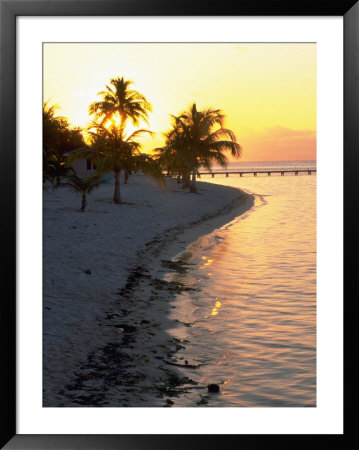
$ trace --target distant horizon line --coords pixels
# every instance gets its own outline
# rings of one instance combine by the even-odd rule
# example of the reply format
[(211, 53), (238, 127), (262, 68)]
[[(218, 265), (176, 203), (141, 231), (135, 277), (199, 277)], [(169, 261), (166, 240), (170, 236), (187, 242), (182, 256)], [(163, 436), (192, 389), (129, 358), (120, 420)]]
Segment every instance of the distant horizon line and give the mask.
[(236, 162), (257, 162), (255, 163), (262, 162), (293, 162), (306, 161), (315, 162), (318, 160), (314, 159), (274, 159), (276, 160), (270, 159), (272, 160), (233, 160), (227, 161), (227, 163)]

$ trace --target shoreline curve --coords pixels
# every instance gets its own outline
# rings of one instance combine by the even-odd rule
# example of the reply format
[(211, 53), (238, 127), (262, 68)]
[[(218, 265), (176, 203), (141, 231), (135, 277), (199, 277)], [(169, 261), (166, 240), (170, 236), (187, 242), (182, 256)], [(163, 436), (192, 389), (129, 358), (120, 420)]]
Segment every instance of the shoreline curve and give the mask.
[[(253, 196), (239, 189), (199, 182), (199, 192), (196, 196), (206, 202), (214, 200), (196, 214), (189, 212), (189, 221), (183, 220), (177, 225), (172, 222), (169, 227), (162, 226), (150, 239), (137, 244), (135, 258), (129, 258), (126, 276), (118, 277), (120, 288), (116, 293), (107, 294), (103, 305), (93, 299), (80, 296), (71, 307), (67, 307), (70, 299), (61, 302), (61, 297), (55, 295), (47, 284), (44, 291), (44, 406), (171, 406), (169, 393), (176, 394), (180, 386), (185, 386), (187, 381), (191, 386), (191, 380), (176, 379), (175, 372), (166, 362), (181, 344), (170, 337), (166, 331), (172, 325), (167, 316), (169, 306), (166, 300), (153, 293), (159, 287), (156, 274), (162, 272), (161, 259), (171, 259), (202, 236), (208, 234), (249, 210), (253, 205)], [(132, 182), (141, 185), (145, 179), (153, 195), (138, 196), (140, 191), (133, 189), (131, 201), (140, 202), (142, 219), (146, 218), (146, 209), (159, 207), (152, 202), (154, 197), (159, 197), (163, 194), (145, 176)], [(167, 192), (193, 200), (193, 194), (179, 192), (174, 180), (168, 180)], [(59, 324), (54, 325), (54, 315), (59, 311), (59, 322), (64, 328), (61, 334), (46, 334), (52, 326), (52, 331), (59, 332)], [(61, 363), (64, 369), (53, 373), (53, 366)], [(95, 200), (103, 207), (103, 200), (100, 192)], [(115, 205), (109, 205), (102, 213), (106, 214)], [(69, 315), (77, 310), (78, 316), (72, 316), (69, 322)], [(220, 192), (220, 201), (213, 197)], [(132, 202), (124, 208), (134, 207)], [(76, 281), (71, 289), (76, 291)], [(72, 297), (67, 286), (67, 296)], [(70, 332), (77, 328), (74, 336)], [(90, 219), (97, 215), (95, 210)], [(110, 272), (114, 267), (107, 265)], [(81, 351), (75, 350), (78, 345)]]

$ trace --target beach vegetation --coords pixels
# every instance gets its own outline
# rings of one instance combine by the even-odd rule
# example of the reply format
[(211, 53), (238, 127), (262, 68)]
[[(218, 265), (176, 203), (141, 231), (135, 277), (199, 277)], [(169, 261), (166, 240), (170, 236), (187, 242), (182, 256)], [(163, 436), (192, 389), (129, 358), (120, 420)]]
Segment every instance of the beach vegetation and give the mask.
[(139, 129), (134, 131), (130, 134), (126, 136), (126, 131), (113, 120), (109, 118), (110, 126), (106, 123), (93, 121), (88, 128), (89, 144), (84, 149), (74, 153), (68, 157), (67, 164), (69, 167), (76, 159), (89, 158), (96, 164), (96, 172), (99, 176), (112, 171), (114, 175), (115, 182), (113, 200), (115, 204), (121, 203), (120, 186), (120, 176), (122, 171), (127, 172), (142, 170), (142, 172), (150, 175), (158, 181), (164, 187), (164, 178), (159, 164), (150, 156), (141, 152), (141, 145), (137, 139), (141, 135), (152, 132), (145, 129)]
[(98, 92), (102, 99), (93, 103), (89, 106), (89, 112), (94, 118), (87, 129), (88, 141), (86, 148), (71, 155), (68, 159), (67, 166), (71, 165), (76, 160), (82, 158), (90, 158), (96, 165), (96, 173), (100, 175), (109, 172), (113, 172), (115, 181), (113, 200), (115, 204), (121, 203), (120, 186), (120, 180), (121, 172), (124, 171), (125, 183), (132, 171), (141, 170), (155, 178), (164, 187), (164, 179), (161, 169), (157, 162), (150, 156), (141, 152), (141, 144), (137, 139), (146, 134), (152, 134), (150, 130), (143, 128), (137, 128), (141, 121), (148, 124), (148, 117), (153, 108), (145, 97), (136, 90), (130, 89), (133, 82), (122, 77), (116, 77), (111, 79), (105, 90)]
[(120, 129), (124, 130), (129, 121), (135, 126), (139, 126), (140, 120), (148, 124), (148, 118), (149, 114), (152, 110), (152, 105), (147, 101), (146, 97), (135, 90), (131, 89), (132, 80), (127, 80), (123, 77), (115, 77), (110, 80), (110, 84), (106, 85), (106, 89), (98, 93), (102, 98), (100, 101), (94, 102), (89, 106), (89, 111), (90, 115), (94, 115), (94, 120), (100, 120), (102, 125), (105, 125), (108, 120), (113, 121), (117, 121), (116, 125)]
[(166, 142), (164, 147), (155, 149), (160, 162), (171, 173), (177, 173), (181, 176), (185, 187), (189, 186), (190, 192), (197, 193), (196, 178), (199, 168), (203, 167), (210, 170), (212, 162), (216, 162), (225, 168), (227, 159), (224, 151), (230, 150), (232, 157), (239, 157), (241, 154), (241, 146), (236, 142), (236, 137), (232, 131), (224, 127), (224, 115), (220, 109), (215, 109), (209, 108), (199, 111), (195, 102), (187, 110), (182, 112), (177, 116), (171, 115), (172, 121), (172, 128), (165, 135)]
[(87, 196), (96, 188), (101, 184), (101, 179), (96, 175), (91, 176), (86, 178), (80, 178), (75, 174), (71, 174), (66, 177), (66, 181), (61, 184), (68, 186), (72, 189), (80, 193), (82, 201), (80, 211), (84, 212), (87, 205)]
[(47, 153), (57, 152), (60, 156), (65, 153), (81, 147), (84, 145), (84, 139), (82, 133), (82, 129), (79, 127), (72, 127), (68, 121), (68, 119), (62, 116), (56, 115), (56, 112), (60, 107), (54, 103), (51, 107), (48, 100), (43, 105), (43, 150)]
[(64, 153), (71, 151), (84, 146), (84, 141), (81, 128), (77, 127), (71, 127), (68, 121), (65, 117), (56, 115), (56, 110), (60, 108), (55, 104), (50, 106), (49, 101), (43, 103), (43, 182), (48, 182), (54, 187), (58, 187), (61, 183), (62, 178), (69, 174), (71, 170), (65, 163)]
[(174, 125), (169, 131), (163, 134), (165, 141), (165, 145), (166, 146), (154, 149), (155, 156), (163, 168), (167, 172), (167, 176), (176, 176), (178, 183), (182, 183), (183, 188), (190, 188), (190, 172), (189, 159), (186, 150), (186, 144), (184, 140), (180, 129)]
[[(64, 177), (68, 176), (70, 174), (75, 172), (71, 167), (67, 167), (66, 164), (65, 158), (55, 152), (53, 153), (49, 153), (43, 152), (43, 183), (49, 182), (52, 185), (53, 189), (59, 187)], [(44, 189), (47, 190), (46, 186), (44, 184)]]

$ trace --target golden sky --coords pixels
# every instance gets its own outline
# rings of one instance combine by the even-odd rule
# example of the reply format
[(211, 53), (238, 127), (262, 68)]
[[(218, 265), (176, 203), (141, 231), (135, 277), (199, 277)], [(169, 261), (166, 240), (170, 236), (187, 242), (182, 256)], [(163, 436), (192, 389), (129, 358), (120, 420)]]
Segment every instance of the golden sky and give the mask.
[(88, 104), (100, 99), (97, 95), (113, 77), (122, 76), (135, 82), (132, 87), (144, 95), (154, 105), (149, 120), (149, 128), (156, 133), (153, 138), (143, 139), (144, 150), (149, 150), (162, 144), (161, 132), (168, 130), (170, 126), (170, 114), (177, 115), (195, 101), (199, 109), (207, 107), (220, 108), (226, 116), (225, 126), (233, 131), (243, 148), (242, 161), (294, 160), (316, 160), (316, 44), (252, 44), (244, 43), (222, 44), (176, 44), (170, 43), (98, 44), (44, 43), (43, 69), (44, 73), (44, 101), (59, 104), (58, 114), (67, 117), (73, 125), (84, 127), (89, 123)]

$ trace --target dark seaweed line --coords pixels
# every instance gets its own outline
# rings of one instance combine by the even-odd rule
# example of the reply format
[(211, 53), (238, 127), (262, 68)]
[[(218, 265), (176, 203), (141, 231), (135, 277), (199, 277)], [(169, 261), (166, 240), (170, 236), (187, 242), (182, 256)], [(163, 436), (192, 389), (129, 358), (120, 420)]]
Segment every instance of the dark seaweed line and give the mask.
[[(126, 390), (130, 388), (135, 390), (135, 386), (140, 387), (138, 383), (145, 380), (146, 374), (135, 370), (135, 366), (131, 356), (123, 350), (127, 348), (135, 348), (137, 327), (125, 324), (111, 323), (118, 318), (127, 317), (131, 312), (126, 309), (120, 309), (118, 313), (109, 312), (105, 318), (106, 324), (98, 317), (99, 326), (122, 328), (123, 332), (120, 342), (108, 342), (105, 346), (101, 346), (89, 353), (85, 361), (74, 372), (74, 379), (58, 392), (65, 400), (56, 406), (68, 406), (68, 401), (74, 406), (105, 406), (109, 404), (106, 394), (114, 385)], [(146, 267), (166, 246), (168, 242), (172, 242), (183, 231), (210, 219), (229, 212), (238, 206), (245, 196), (250, 198), (253, 206), (253, 197), (239, 190), (239, 195), (229, 204), (212, 214), (207, 214), (200, 219), (189, 223), (185, 226), (172, 227), (157, 235), (150, 241), (145, 244), (145, 249), (137, 252), (138, 260), (143, 264), (136, 265), (129, 273), (125, 285), (118, 293), (120, 298), (131, 299), (140, 283), (145, 280), (154, 281)], [(194, 387), (196, 383), (186, 377), (181, 378), (177, 373), (166, 369), (167, 380), (158, 385), (146, 388), (151, 389), (159, 395), (167, 396), (165, 406), (170, 406), (174, 402), (169, 401), (168, 397), (187, 391), (182, 387), (189, 384)], [(178, 350), (174, 343), (169, 354), (173, 354)], [(125, 402), (119, 406), (128, 406)], [(204, 400), (201, 404), (207, 404)], [(172, 292), (179, 292), (174, 289)]]

